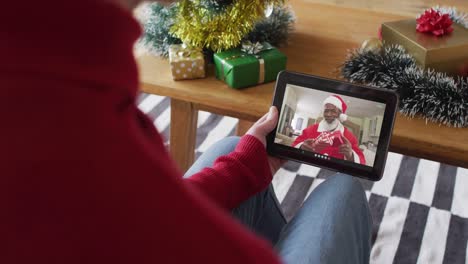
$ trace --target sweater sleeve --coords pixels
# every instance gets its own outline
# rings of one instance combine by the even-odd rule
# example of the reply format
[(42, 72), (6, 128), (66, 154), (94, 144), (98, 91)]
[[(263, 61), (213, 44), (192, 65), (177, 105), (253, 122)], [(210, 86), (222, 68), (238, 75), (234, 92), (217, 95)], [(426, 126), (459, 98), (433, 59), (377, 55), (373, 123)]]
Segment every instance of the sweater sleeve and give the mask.
[(223, 208), (230, 210), (236, 207), (241, 203), (253, 195), (265, 189), (272, 180), (272, 176), (267, 157), (267, 153), (263, 144), (257, 139), (250, 135), (246, 135), (241, 138), (239, 143), (233, 152), (227, 155), (219, 157), (211, 168), (205, 168), (198, 173), (185, 180), (188, 184), (196, 187), (213, 201)]

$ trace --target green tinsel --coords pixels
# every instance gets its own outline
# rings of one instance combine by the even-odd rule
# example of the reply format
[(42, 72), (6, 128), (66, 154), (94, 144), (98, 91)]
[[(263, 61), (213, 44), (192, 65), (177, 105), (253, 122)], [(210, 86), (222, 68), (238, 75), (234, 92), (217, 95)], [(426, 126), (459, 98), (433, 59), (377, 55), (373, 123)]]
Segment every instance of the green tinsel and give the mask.
[(464, 77), (455, 78), (448, 76), (444, 73), (436, 72), (432, 70), (423, 70), (416, 63), (412, 56), (408, 54), (402, 46), (398, 45), (392, 45), (385, 48), (380, 52), (356, 50), (350, 54), (349, 58), (344, 64), (342, 68), (342, 76), (349, 81), (363, 84), (371, 86), (396, 90), (400, 95), (400, 112), (413, 117), (418, 114), (427, 119), (436, 122), (449, 126), (460, 127), (468, 127), (468, 78)]
[(256, 23), (256, 24), (252, 32), (251, 32), (245, 37), (252, 42), (268, 42), (275, 46), (281, 46), (287, 43), (288, 38), (290, 33), (293, 29), (294, 24), (296, 19), (293, 10), (289, 7), (284, 7), (278, 6), (273, 8), (272, 14), (268, 17)]
[(168, 56), (169, 46), (172, 44), (178, 44), (182, 43), (180, 39), (176, 37), (169, 32), (171, 27), (175, 22), (176, 12), (177, 14), (177, 9), (176, 5), (164, 6), (158, 3), (153, 3), (148, 6), (149, 15), (144, 23), (144, 35), (142, 39), (143, 44), (152, 52), (159, 56), (166, 57)]

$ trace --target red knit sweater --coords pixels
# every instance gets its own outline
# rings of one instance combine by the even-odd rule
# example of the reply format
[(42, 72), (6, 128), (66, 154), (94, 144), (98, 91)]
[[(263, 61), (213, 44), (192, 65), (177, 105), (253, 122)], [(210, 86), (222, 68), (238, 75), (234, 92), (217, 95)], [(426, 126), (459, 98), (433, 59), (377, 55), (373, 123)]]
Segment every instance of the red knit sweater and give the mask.
[(138, 84), (138, 72), (131, 48), (142, 30), (129, 13), (103, 1), (84, 0), (74, 1), (50, 0), (46, 1), (6, 1), (0, 10), (0, 234), (0, 263), (100, 263), (277, 263), (278, 259), (269, 244), (248, 231), (230, 216), (230, 210), (252, 195), (266, 187), (271, 180), (265, 149), (258, 139), (245, 135), (234, 152), (217, 160), (213, 168), (204, 170), (188, 180), (184, 180), (163, 146), (161, 139), (150, 120), (136, 108), (135, 101)]

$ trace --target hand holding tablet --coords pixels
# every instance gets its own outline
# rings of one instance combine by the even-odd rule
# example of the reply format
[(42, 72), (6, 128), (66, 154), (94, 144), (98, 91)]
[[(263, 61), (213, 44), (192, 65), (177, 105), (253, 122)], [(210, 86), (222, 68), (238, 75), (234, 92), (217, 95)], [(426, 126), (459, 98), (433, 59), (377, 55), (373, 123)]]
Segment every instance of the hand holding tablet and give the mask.
[[(333, 170), (376, 181), (382, 177), (391, 134), (396, 113), (398, 98), (396, 94), (392, 91), (356, 85), (288, 71), (283, 71), (278, 76), (273, 103), (279, 111), (279, 121), (277, 126), (267, 137), (267, 150), (271, 155), (304, 163), (327, 168)], [(375, 146), (375, 148), (359, 148), (364, 145)]]

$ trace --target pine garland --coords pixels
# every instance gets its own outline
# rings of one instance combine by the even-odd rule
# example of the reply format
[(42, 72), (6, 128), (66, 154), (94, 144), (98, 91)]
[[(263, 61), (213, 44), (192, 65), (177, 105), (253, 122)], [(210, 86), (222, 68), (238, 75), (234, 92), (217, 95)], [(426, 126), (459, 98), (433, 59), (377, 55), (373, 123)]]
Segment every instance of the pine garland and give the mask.
[(251, 32), (245, 37), (252, 42), (268, 42), (275, 46), (282, 46), (286, 44), (288, 40), (290, 31), (293, 31), (296, 18), (292, 8), (279, 6), (273, 8), (273, 12), (270, 16), (258, 22), (255, 26), (252, 32)]
[(146, 17), (143, 24), (144, 30), (144, 34), (141, 41), (146, 48), (151, 52), (159, 56), (168, 57), (169, 46), (172, 44), (179, 44), (183, 42), (180, 39), (170, 33), (170, 27), (174, 24), (177, 11), (176, 5), (164, 6), (158, 3), (152, 3), (147, 6), (148, 17)]
[(352, 52), (342, 68), (342, 76), (350, 82), (358, 83), (377, 87), (391, 89), (397, 91), (400, 96), (400, 112), (414, 118), (418, 114), (427, 120), (438, 122), (447, 126), (460, 127), (468, 127), (468, 77), (462, 77), (455, 78), (448, 76), (444, 73), (436, 72), (432, 70), (423, 70), (418, 66), (412, 56), (408, 54), (402, 46), (398, 45), (386, 46), (381, 52), (364, 51), (359, 49)]

